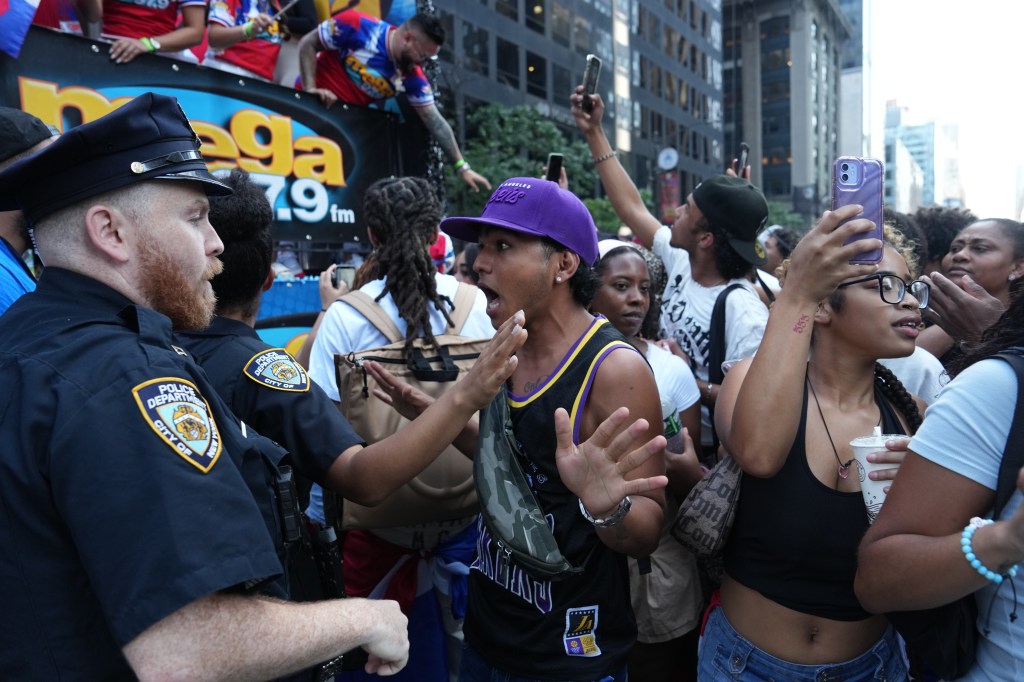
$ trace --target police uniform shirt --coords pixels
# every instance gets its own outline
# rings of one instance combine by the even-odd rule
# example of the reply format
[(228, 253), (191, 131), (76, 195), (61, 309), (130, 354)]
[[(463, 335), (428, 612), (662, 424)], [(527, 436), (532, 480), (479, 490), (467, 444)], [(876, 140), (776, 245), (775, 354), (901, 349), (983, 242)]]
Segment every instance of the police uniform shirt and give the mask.
[(90, 278), (61, 269), (47, 267), (36, 291), (19, 299), (0, 320), (0, 372), (6, 381), (0, 404), (0, 585), (4, 615), (0, 629), (0, 679), (134, 679), (120, 649), (143, 631), (181, 607), (215, 591), (247, 588), (282, 572), (270, 530), (242, 476), (235, 453), (249, 451), (255, 440), (265, 441), (234, 420), (190, 358), (173, 350), (170, 320)]
[(285, 351), (266, 344), (249, 325), (219, 315), (207, 329), (178, 334), (181, 344), (192, 353), (207, 374), (214, 387), (235, 414), (262, 434), (278, 442), (289, 452), (296, 467), (306, 478), (323, 483), (328, 469), (340, 453), (353, 446), (365, 443), (319, 386), (309, 379), (305, 369)]

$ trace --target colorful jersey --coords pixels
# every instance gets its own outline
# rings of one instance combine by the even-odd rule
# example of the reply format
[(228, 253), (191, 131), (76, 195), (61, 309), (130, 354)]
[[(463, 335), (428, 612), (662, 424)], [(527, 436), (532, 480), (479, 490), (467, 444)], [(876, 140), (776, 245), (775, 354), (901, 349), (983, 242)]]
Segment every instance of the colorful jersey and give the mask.
[(430, 85), (421, 68), (417, 64), (409, 73), (401, 74), (387, 49), (388, 37), (395, 27), (373, 17), (354, 10), (349, 10), (338, 14), (317, 27), (320, 42), (326, 48), (317, 55), (316, 86), (331, 90), (343, 102), (364, 106), (396, 95), (400, 83), (412, 107), (432, 106), (434, 98)]
[[(275, 22), (269, 30), (255, 36), (250, 40), (239, 42), (222, 50), (211, 50), (211, 54), (224, 61), (248, 70), (269, 81), (273, 80), (274, 72), (284, 37), (279, 28), (280, 24)], [(212, 0), (208, 23), (229, 27), (240, 26), (259, 14), (267, 14), (273, 16), (281, 9), (269, 0)]]
[(207, 0), (104, 0), (103, 7), (102, 33), (106, 37), (115, 37), (138, 38), (166, 35), (177, 28), (179, 10), (190, 6), (207, 7)]

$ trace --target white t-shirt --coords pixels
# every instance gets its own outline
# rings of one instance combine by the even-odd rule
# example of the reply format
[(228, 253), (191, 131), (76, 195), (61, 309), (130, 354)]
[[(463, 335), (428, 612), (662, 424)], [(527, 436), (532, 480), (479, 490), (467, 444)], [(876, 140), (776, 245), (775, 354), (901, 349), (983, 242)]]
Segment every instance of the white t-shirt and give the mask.
[[(733, 291), (726, 300), (725, 317), (725, 361), (739, 360), (753, 355), (762, 340), (769, 312), (748, 280), (740, 278), (714, 287), (703, 287), (692, 279), (689, 255), (685, 250), (670, 246), (671, 229), (663, 225), (655, 234), (651, 250), (662, 259), (668, 274), (668, 281), (662, 299), (661, 331), (664, 336), (673, 338), (691, 359), (695, 376), (702, 381), (707, 381), (710, 325), (712, 312), (718, 296), (729, 284), (740, 283), (742, 288)], [(705, 406), (702, 410), (702, 442), (711, 445), (711, 426), (708, 412)]]
[[(911, 449), (925, 458), (993, 490), (997, 487), (999, 467), (1016, 406), (1017, 384), (1015, 372), (1007, 362), (991, 358), (972, 365), (943, 388), (937, 400), (929, 408), (923, 424), (911, 441)], [(1018, 653), (1024, 649), (1024, 618), (1011, 623), (1007, 614), (1014, 610), (1012, 603), (1013, 591), (1004, 583), (1002, 590), (991, 582), (976, 592), (979, 610), (978, 629), (990, 628), (990, 636), (979, 638), (976, 662), (967, 675), (960, 679), (975, 682), (995, 680), (1015, 681), (1024, 679), (1024, 659)], [(1016, 490), (1000, 514), (1001, 520), (1010, 517), (1021, 503), (1022, 495)], [(1018, 613), (1024, 612), (1024, 590), (1017, 589), (1016, 609)]]
[[(334, 355), (373, 348), (389, 344), (387, 338), (362, 315), (349, 305), (336, 302), (330, 306), (325, 314), (311, 351), (309, 374), (324, 390), (333, 401), (340, 401), (336, 379)], [(490, 338), (495, 331), (486, 312), (486, 297), (478, 290), (472, 309), (461, 332), (463, 336), (474, 338)], [(454, 277), (438, 273), (435, 277), (438, 294), (454, 300), (458, 284)], [(406, 332), (406, 323), (399, 316), (397, 307), (390, 293), (378, 302), (402, 333)], [(446, 322), (441, 312), (431, 305), (431, 332), (439, 335), (445, 330)], [(386, 279), (379, 279), (367, 283), (359, 289), (375, 299), (383, 290)]]
[(892, 371), (904, 386), (908, 392), (921, 398), (928, 404), (934, 403), (941, 389), (950, 380), (941, 363), (934, 355), (920, 347), (916, 347), (914, 352), (909, 356), (901, 358), (889, 358), (879, 359), (878, 362)]
[(646, 357), (653, 371), (660, 396), (666, 438), (670, 438), (681, 431), (679, 414), (699, 401), (700, 393), (692, 372), (682, 358), (652, 343), (647, 343)]

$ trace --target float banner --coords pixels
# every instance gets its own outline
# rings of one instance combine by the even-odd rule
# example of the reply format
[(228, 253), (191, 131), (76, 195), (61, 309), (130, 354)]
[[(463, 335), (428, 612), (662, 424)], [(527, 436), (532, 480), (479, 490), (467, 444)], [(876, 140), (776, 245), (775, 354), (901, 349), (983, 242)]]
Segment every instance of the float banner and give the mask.
[(130, 63), (117, 65), (108, 58), (109, 44), (33, 26), (17, 60), (0, 54), (0, 104), (23, 109), (62, 131), (98, 118), (147, 90), (176, 97), (203, 143), (201, 150), (211, 171), (225, 171), (239, 166), (265, 187), (276, 217), (272, 232), (275, 239), (337, 243), (362, 240), (366, 233), (361, 201), (366, 188), (379, 178), (401, 174), (398, 150), (398, 116), (384, 111), (337, 104), (326, 110), (317, 97), (277, 85), (155, 55), (141, 55)]

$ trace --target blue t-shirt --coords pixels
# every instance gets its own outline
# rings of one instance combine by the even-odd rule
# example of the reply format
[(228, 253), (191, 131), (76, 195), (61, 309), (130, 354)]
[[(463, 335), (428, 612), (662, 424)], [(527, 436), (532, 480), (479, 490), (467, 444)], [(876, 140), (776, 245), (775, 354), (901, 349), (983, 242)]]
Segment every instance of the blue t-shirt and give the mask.
[[(993, 490), (997, 487), (999, 468), (1016, 407), (1017, 383), (1013, 368), (1002, 360), (988, 359), (971, 366), (945, 387), (927, 412), (927, 417), (911, 442), (911, 449), (926, 459)], [(978, 629), (990, 628), (990, 635), (980, 638), (975, 665), (963, 679), (969, 682), (1024, 680), (1024, 661), (1019, 654), (1024, 646), (1024, 620), (1010, 621), (1008, 614), (1015, 609), (1012, 600), (1015, 593), (1005, 584), (1001, 590), (995, 584), (989, 584), (976, 592), (979, 609)], [(1014, 514), (1022, 499), (1021, 492), (1015, 491), (999, 517), (1005, 519)], [(1016, 611), (1024, 612), (1024, 590), (1017, 590)]]
[(20, 256), (6, 240), (0, 238), (0, 315), (16, 300), (24, 294), (35, 290), (36, 286), (35, 281), (28, 272)]

